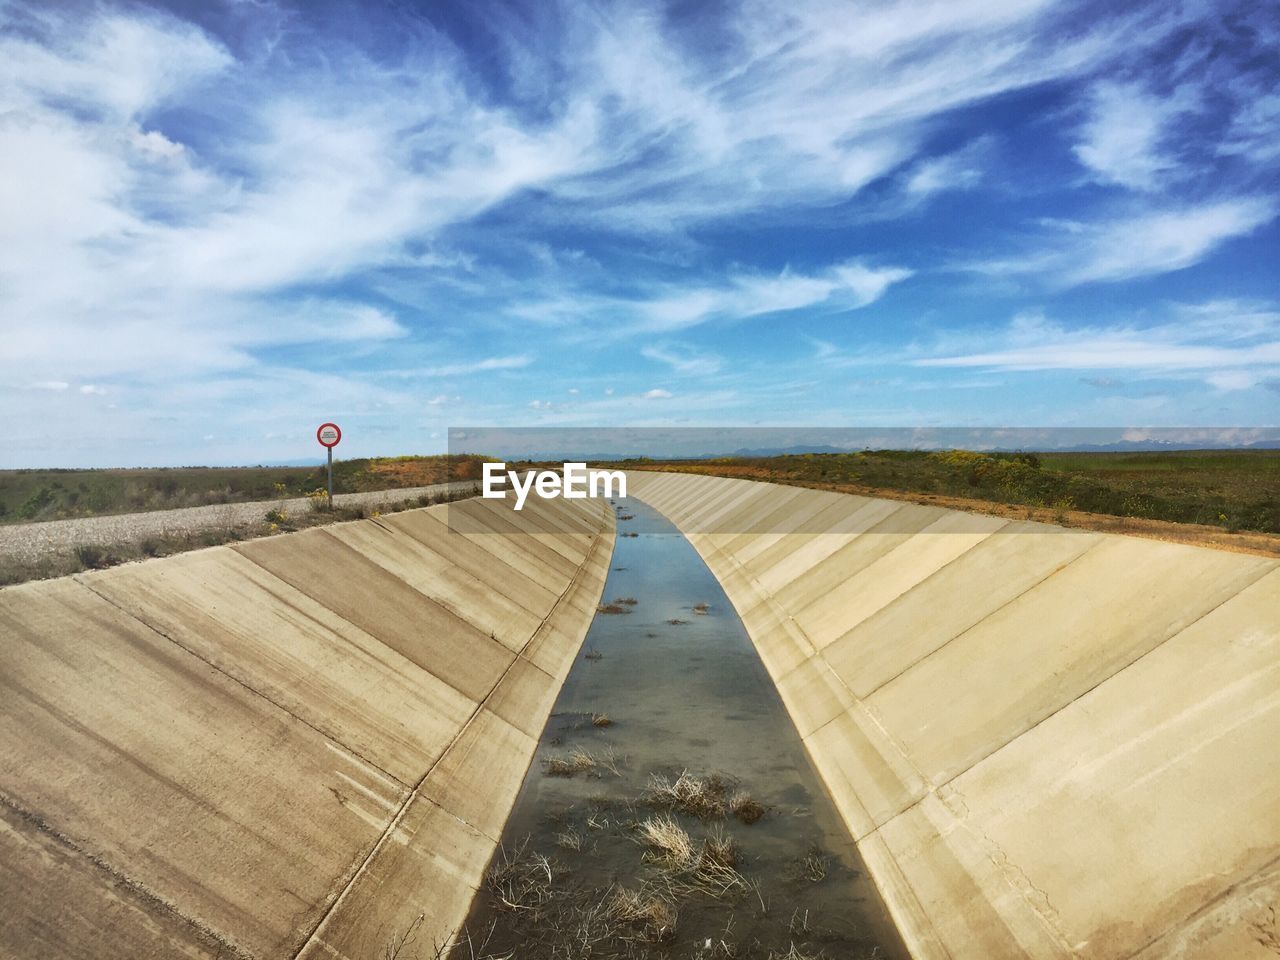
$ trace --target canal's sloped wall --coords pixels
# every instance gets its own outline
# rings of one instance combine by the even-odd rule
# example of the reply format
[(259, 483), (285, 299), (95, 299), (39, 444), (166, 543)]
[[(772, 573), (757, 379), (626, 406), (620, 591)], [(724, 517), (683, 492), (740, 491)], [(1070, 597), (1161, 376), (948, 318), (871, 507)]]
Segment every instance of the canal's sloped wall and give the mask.
[(662, 511), (691, 539), (736, 606), (915, 957), (973, 960), (1026, 957), (1275, 959), (1280, 949), (1280, 571), (1273, 560), (1151, 540), (1073, 531), (898, 502), (704, 476), (630, 472), (628, 491)]
[[(611, 556), (614, 518), (606, 503), (531, 502), (520, 514), (495, 501), (471, 500), (0, 590), (0, 958), (375, 958), (395, 936), (411, 933), (412, 948), (426, 957), (462, 920), (532, 756), (542, 725), (595, 612)], [(468, 534), (448, 531), (448, 511), (466, 512)]]

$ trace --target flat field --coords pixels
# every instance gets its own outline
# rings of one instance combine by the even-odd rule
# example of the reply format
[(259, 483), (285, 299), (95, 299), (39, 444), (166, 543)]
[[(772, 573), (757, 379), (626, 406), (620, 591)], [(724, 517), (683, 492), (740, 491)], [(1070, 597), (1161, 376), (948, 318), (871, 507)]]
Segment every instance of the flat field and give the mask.
[[(870, 450), (843, 454), (812, 454), (689, 461), (628, 460), (624, 465), (633, 469), (657, 469), (749, 478), (920, 501), (998, 513), (1134, 533), (1169, 532), (1168, 539), (1202, 540), (1228, 546), (1213, 534), (1280, 534), (1280, 450), (1229, 450), (1080, 453), (983, 453), (963, 450), (941, 451)], [(1171, 524), (1204, 529), (1204, 536), (1173, 530)], [(1276, 552), (1268, 537), (1261, 541), (1263, 552)]]

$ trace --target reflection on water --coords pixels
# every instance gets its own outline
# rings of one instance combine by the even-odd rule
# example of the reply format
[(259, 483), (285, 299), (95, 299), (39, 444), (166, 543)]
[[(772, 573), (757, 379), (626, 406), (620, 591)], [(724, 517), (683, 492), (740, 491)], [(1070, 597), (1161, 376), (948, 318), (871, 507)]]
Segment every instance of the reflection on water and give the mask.
[(806, 958), (906, 957), (905, 951), (743, 627), (714, 577), (688, 542), (649, 506), (629, 498), (618, 501), (619, 531), (616, 548), (601, 607), (578, 659), (565, 682), (466, 928), (469, 936), (452, 954), (455, 959), (485, 956), (528, 958)]

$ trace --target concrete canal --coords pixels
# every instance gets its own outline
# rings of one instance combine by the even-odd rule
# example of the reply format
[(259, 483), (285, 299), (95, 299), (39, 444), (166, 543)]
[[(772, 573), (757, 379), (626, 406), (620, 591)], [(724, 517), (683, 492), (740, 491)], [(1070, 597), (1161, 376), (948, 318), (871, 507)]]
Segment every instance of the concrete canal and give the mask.
[(601, 606), (544, 731), (535, 757), (453, 956), (539, 958), (895, 958), (907, 954), (738, 616), (698, 554), (664, 517), (638, 500), (617, 500), (618, 539)]

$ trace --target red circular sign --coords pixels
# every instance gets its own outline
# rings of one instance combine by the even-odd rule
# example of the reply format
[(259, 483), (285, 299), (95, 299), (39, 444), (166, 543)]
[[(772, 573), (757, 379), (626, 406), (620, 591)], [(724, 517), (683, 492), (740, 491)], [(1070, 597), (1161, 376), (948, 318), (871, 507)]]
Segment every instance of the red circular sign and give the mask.
[(321, 425), (317, 431), (317, 438), (320, 444), (326, 447), (331, 448), (337, 445), (341, 439), (341, 430), (336, 424), (329, 422)]

